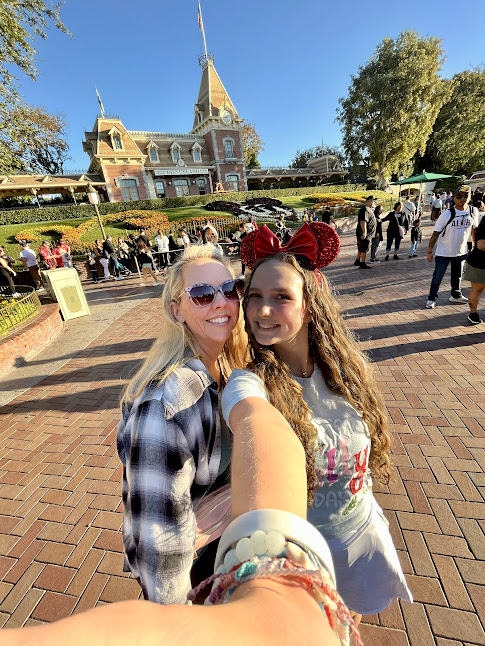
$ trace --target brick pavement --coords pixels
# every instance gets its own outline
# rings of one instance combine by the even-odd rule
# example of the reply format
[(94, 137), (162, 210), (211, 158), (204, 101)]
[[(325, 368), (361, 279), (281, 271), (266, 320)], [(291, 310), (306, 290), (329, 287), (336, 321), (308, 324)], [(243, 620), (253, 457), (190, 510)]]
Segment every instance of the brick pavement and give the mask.
[[(383, 262), (367, 272), (353, 268), (354, 235), (344, 234), (342, 251), (336, 263), (325, 272), (336, 288), (348, 320), (375, 363), (391, 422), (395, 477), (388, 487), (375, 486), (376, 496), (385, 513), (416, 603), (394, 603), (381, 614), (364, 618), (361, 632), (365, 642), (374, 646), (453, 646), (485, 643), (485, 500), (485, 377), (484, 373), (485, 339), (483, 326), (470, 327), (466, 320), (467, 306), (447, 304), (447, 282), (436, 310), (424, 310), (432, 268), (424, 259), (425, 242), (418, 251), (419, 259), (407, 259), (407, 243), (401, 261)], [(104, 334), (50, 376), (0, 409), (0, 624), (7, 628), (48, 622), (101, 604), (140, 597), (139, 587), (122, 569), (121, 512), (121, 470), (116, 452), (117, 401), (122, 387), (156, 334), (158, 300), (153, 297), (120, 317)]]

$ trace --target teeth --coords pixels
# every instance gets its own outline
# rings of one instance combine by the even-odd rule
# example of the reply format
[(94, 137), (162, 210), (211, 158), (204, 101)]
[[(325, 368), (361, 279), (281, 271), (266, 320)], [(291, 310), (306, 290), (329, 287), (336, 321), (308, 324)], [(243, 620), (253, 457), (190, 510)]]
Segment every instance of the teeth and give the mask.
[(263, 329), (271, 329), (277, 327), (277, 325), (273, 324), (266, 324), (258, 323), (259, 326)]
[(218, 318), (210, 319), (209, 322), (216, 323), (224, 323), (228, 321), (229, 319), (229, 317), (222, 317)]

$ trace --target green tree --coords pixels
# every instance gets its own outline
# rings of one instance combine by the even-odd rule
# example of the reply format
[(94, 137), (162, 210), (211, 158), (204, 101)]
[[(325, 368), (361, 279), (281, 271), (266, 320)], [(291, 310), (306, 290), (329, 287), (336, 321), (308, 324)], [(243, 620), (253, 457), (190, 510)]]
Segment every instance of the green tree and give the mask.
[(290, 168), (303, 168), (307, 167), (310, 160), (324, 156), (331, 155), (335, 156), (344, 169), (347, 165), (347, 161), (344, 150), (338, 146), (327, 146), (323, 145), (317, 145), (302, 151), (297, 149), (295, 156), (290, 163)]
[(35, 61), (36, 51), (31, 42), (38, 38), (46, 39), (50, 21), (57, 28), (69, 35), (71, 35), (60, 18), (60, 10), (63, 3), (52, 4), (43, 0), (0, 0), (0, 96), (5, 97), (16, 91), (12, 83), (15, 78), (10, 68), (18, 68), (35, 81), (37, 74), (37, 69)]
[(471, 172), (485, 168), (485, 147), (483, 143), (483, 134), (485, 130), (485, 66), (472, 71), (468, 70), (455, 74), (451, 82), (452, 92), (450, 97), (442, 106), (433, 128), (433, 132), (428, 142), (425, 156), (429, 158), (434, 167), (450, 174), (464, 174), (468, 176)]
[(64, 138), (67, 125), (65, 116), (61, 113), (53, 115), (49, 113), (43, 107), (33, 107), (18, 103), (12, 107), (0, 103), (0, 173), (11, 174), (21, 171), (26, 171), (37, 173), (55, 174), (63, 171), (64, 164), (68, 157), (68, 145)]
[(253, 124), (249, 122), (243, 121), (241, 129), (242, 142), (243, 146), (244, 159), (246, 167), (260, 167), (260, 164), (258, 160), (259, 153), (264, 149), (264, 145)]
[(353, 164), (368, 163), (377, 178), (379, 188), (386, 188), (391, 174), (398, 172), (400, 167), (408, 163), (417, 152), (423, 154), (428, 139), (439, 111), (451, 91), (448, 83), (444, 83), (439, 75), (444, 59), (440, 38), (423, 38), (413, 31), (404, 31), (396, 39), (384, 38), (368, 62), (360, 67), (356, 76), (352, 76), (347, 97), (339, 99), (340, 106), (337, 110), (337, 117), (343, 133), (343, 146)]

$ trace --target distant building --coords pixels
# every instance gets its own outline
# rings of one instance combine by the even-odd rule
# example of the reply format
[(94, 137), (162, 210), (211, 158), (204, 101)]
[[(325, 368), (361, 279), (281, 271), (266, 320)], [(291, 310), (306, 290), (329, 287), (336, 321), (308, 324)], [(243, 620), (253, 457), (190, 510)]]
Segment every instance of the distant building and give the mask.
[(476, 171), (471, 174), (470, 178), (466, 180), (466, 184), (470, 185), (473, 191), (479, 186), (485, 188), (485, 169), (480, 171)]

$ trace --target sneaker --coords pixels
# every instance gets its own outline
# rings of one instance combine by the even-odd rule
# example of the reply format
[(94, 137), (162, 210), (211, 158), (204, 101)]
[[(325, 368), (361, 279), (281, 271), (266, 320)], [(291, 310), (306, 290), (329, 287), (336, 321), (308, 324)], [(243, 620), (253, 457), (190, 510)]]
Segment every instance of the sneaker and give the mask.
[(468, 318), (468, 321), (475, 325), (478, 324), (483, 323), (483, 320), (482, 320), (477, 312), (473, 313), (470, 313), (467, 318)]
[(395, 253), (393, 257), (394, 259), (395, 260), (399, 260), (399, 256), (396, 254)]
[(359, 266), (360, 269), (370, 269), (371, 267), (365, 263), (360, 263)]
[(414, 258), (417, 257), (417, 254), (414, 254), (410, 257)]
[(355, 266), (360, 266), (360, 260), (358, 259), (356, 259), (353, 264)]
[(426, 309), (431, 309), (435, 308), (435, 301), (431, 300), (428, 300), (426, 303)]
[(379, 263), (381, 262), (377, 259), (372, 259), (368, 262), (373, 263)]
[(385, 261), (389, 261), (389, 255), (386, 255), (384, 259)]
[(467, 303), (468, 301), (468, 299), (462, 295), (461, 295), (458, 297), (450, 296), (448, 300), (452, 303)]
[(410, 255), (409, 254), (408, 258), (412, 258), (414, 256)]

